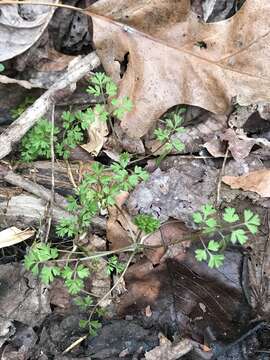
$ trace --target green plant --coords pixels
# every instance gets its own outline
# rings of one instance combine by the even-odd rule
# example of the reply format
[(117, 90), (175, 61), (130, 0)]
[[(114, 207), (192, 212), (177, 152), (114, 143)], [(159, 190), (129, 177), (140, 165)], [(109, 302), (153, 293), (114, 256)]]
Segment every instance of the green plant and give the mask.
[(5, 70), (5, 66), (1, 63), (0, 64), (0, 72), (3, 72)]
[(34, 103), (35, 99), (35, 98), (30, 96), (26, 96), (23, 102), (16, 107), (16, 108), (11, 110), (11, 115), (13, 119), (17, 119), (28, 107)]
[(92, 305), (93, 305), (93, 301), (92, 297), (88, 295), (88, 296), (83, 297), (79, 297), (74, 300), (76, 301), (74, 301), (76, 305), (80, 307), (81, 310), (85, 310)]
[[(23, 137), (21, 145), (22, 150), (21, 155), (21, 160), (27, 162), (34, 161), (37, 157), (41, 156), (47, 159), (51, 158), (51, 147), (50, 145), (52, 128), (52, 124), (48, 121), (44, 119), (40, 119), (34, 127)], [(59, 129), (56, 127), (54, 127), (54, 140), (56, 140), (56, 136), (59, 132)]]
[(84, 137), (84, 132), (95, 119), (95, 115), (90, 108), (89, 108), (84, 111), (78, 111), (74, 113), (67, 111), (63, 112), (61, 118), (63, 121), (63, 125), (64, 131), (61, 138), (59, 138), (58, 142), (55, 147), (55, 150), (58, 156), (62, 157), (66, 160), (70, 155), (70, 151), (83, 141)]
[(183, 121), (181, 114), (186, 110), (183, 108), (176, 113), (174, 113), (169, 117), (163, 120), (159, 120), (163, 123), (163, 127), (158, 127), (160, 128), (155, 129), (154, 134), (157, 140), (161, 142), (161, 144), (158, 150), (162, 149), (162, 153), (161, 157), (162, 159), (173, 150), (180, 151), (184, 150), (185, 146), (181, 140), (173, 138), (173, 135), (176, 134), (182, 133), (186, 130), (181, 125)]
[(144, 233), (149, 234), (155, 232), (160, 226), (160, 221), (152, 216), (152, 215), (143, 214), (139, 214), (134, 218), (134, 222), (140, 230), (146, 232)]
[(79, 324), (81, 328), (88, 328), (89, 332), (89, 333), (91, 336), (95, 336), (97, 335), (97, 331), (101, 328), (102, 325), (101, 324), (98, 320), (83, 320), (83, 319), (79, 321)]
[(30, 252), (25, 256), (24, 263), (26, 269), (32, 271), (34, 275), (39, 275), (43, 283), (49, 284), (53, 281), (56, 276), (61, 276), (65, 280), (65, 284), (70, 294), (74, 295), (79, 293), (84, 287), (83, 280), (88, 277), (90, 273), (88, 268), (81, 264), (72, 268), (67, 265), (63, 268), (59, 268), (58, 266), (54, 265), (48, 265), (50, 261), (57, 259), (59, 255), (59, 252), (57, 248), (53, 248), (48, 244), (42, 243), (38, 243), (32, 247)]
[[(200, 237), (203, 247), (195, 251), (195, 256), (198, 261), (207, 261), (209, 268), (217, 268), (224, 263), (224, 256), (223, 252), (230, 243), (234, 244), (238, 243), (241, 245), (245, 244), (250, 234), (254, 235), (257, 233), (260, 222), (259, 216), (248, 209), (244, 210), (243, 215), (239, 215), (236, 211), (236, 209), (231, 207), (225, 208), (223, 212), (220, 215), (210, 203), (202, 206), (201, 210), (193, 214), (193, 220), (199, 227), (202, 232)], [(208, 242), (206, 245), (206, 239)]]
[(122, 153), (118, 162), (113, 163), (109, 168), (96, 162), (92, 166), (91, 173), (85, 175), (81, 183), (76, 190), (76, 195), (68, 198), (68, 205), (67, 210), (74, 215), (69, 218), (63, 218), (59, 223), (57, 227), (57, 234), (61, 237), (75, 237), (86, 231), (90, 224), (93, 217), (106, 208), (115, 204), (115, 197), (123, 191), (128, 191), (132, 189), (142, 180), (146, 180), (149, 174), (140, 167), (135, 166), (134, 170), (128, 170), (127, 167), (131, 158), (128, 153)]
[[(126, 112), (132, 111), (132, 101), (128, 97), (124, 97), (119, 99), (115, 98), (117, 94), (118, 89), (116, 84), (112, 81), (113, 80), (104, 73), (96, 72), (90, 79), (90, 84), (86, 91), (90, 94), (96, 97), (102, 97), (103, 105), (96, 105), (93, 111), (96, 111), (96, 107), (99, 106), (99, 116), (104, 120), (110, 119), (111, 116), (114, 116), (119, 119), (122, 119)], [(108, 111), (107, 106), (110, 102), (114, 109), (112, 111)]]
[(116, 274), (118, 274), (122, 273), (125, 267), (124, 264), (120, 263), (115, 255), (113, 255), (108, 259), (106, 269), (107, 274), (110, 275), (114, 272), (116, 272)]
[[(73, 267), (67, 265), (63, 267), (58, 266), (53, 262), (59, 260), (59, 250), (56, 248), (52, 248), (50, 244), (40, 243), (36, 243), (25, 256), (24, 261), (24, 265), (26, 269), (32, 271), (33, 274), (40, 277), (41, 281), (45, 284), (49, 284), (57, 277), (61, 277), (63, 280), (68, 290), (71, 295), (76, 295), (84, 290), (84, 280), (90, 276), (89, 268), (80, 263), (79, 258)], [(89, 319), (88, 321), (81, 320), (79, 325), (83, 327), (89, 326), (89, 332), (91, 335), (95, 335), (97, 330), (102, 326), (98, 321)], [(79, 297), (75, 300), (75, 304), (85, 311), (88, 307), (93, 306), (93, 300), (91, 296), (88, 295), (83, 297)]]
[[(117, 86), (110, 78), (103, 73), (96, 73), (90, 80), (91, 85), (87, 88), (87, 92), (96, 96), (102, 96), (103, 104), (98, 104), (91, 108), (81, 111), (73, 112), (67, 111), (63, 112), (61, 118), (63, 122), (63, 131), (60, 131), (56, 126), (54, 130), (54, 142), (57, 142), (55, 149), (56, 155), (65, 159), (69, 158), (71, 150), (83, 142), (85, 130), (97, 119), (101, 121), (109, 121), (112, 127), (111, 115), (119, 119), (123, 117), (126, 112), (132, 110), (132, 102), (126, 97), (121, 99), (111, 98), (109, 103), (115, 107), (109, 112), (107, 108), (108, 106), (109, 97), (115, 96), (117, 92)], [(42, 119), (23, 137), (21, 146), (22, 150), (21, 160), (27, 162), (33, 161), (39, 157), (49, 159), (51, 156), (51, 123)], [(34, 102), (34, 98), (26, 97), (25, 101), (17, 108), (12, 111), (12, 115), (15, 119), (22, 114), (26, 109), (30, 105)]]

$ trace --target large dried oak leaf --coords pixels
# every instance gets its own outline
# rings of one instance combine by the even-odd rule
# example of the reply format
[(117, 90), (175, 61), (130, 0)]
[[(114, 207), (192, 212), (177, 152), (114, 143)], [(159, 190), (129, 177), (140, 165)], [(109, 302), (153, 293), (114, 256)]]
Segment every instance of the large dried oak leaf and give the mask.
[[(154, 0), (150, 2), (145, 0), (100, 0), (88, 9), (88, 14), (92, 17), (94, 32), (93, 39), (98, 53), (105, 69), (119, 84), (119, 96), (129, 96), (134, 104), (133, 111), (122, 120), (121, 126), (129, 136), (138, 138), (146, 134), (155, 121), (172, 106), (183, 103), (198, 106), (219, 114), (226, 113), (234, 96), (241, 105), (270, 100), (270, 65), (269, 28), (270, 4), (268, 0), (248, 0), (237, 14), (228, 20), (210, 24), (202, 23), (190, 9), (190, 0)], [(127, 69), (122, 79), (120, 75), (120, 64), (126, 57), (128, 61)], [(207, 47), (203, 48), (197, 45), (203, 41)]]

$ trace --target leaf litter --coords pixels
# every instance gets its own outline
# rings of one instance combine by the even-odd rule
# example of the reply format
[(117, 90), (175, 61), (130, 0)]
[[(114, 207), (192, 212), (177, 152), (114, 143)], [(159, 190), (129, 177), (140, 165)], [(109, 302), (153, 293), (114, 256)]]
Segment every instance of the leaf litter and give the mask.
[[(267, 62), (268, 58), (268, 27), (260, 24), (267, 24), (269, 5), (267, 0), (246, 1), (243, 7), (230, 19), (217, 23), (205, 24), (199, 21), (190, 10), (190, 2), (186, 0), (181, 2), (181, 7), (176, 10), (177, 2), (170, 0), (162, 3), (163, 8), (158, 7), (159, 11), (164, 11), (167, 19), (160, 22), (155, 21), (155, 4), (141, 6), (133, 8), (125, 7), (128, 11), (118, 12), (112, 15), (111, 8), (115, 9), (114, 2), (99, 1), (89, 8), (89, 14), (92, 18), (94, 29), (93, 40), (105, 70), (116, 80), (120, 81), (120, 63), (128, 53), (128, 62), (127, 69), (120, 83), (119, 96), (129, 96), (135, 105), (131, 114), (122, 119), (121, 125), (125, 132), (132, 137), (140, 137), (146, 134), (154, 122), (164, 114), (171, 107), (178, 104), (186, 104), (199, 106), (214, 113), (221, 114), (229, 110), (233, 97), (242, 105), (269, 101), (268, 94), (269, 78)], [(207, 49), (201, 49), (197, 44), (199, 40), (207, 44)], [(126, 30), (121, 22), (131, 27)], [(98, 16), (92, 13), (98, 13), (103, 16)], [(260, 57), (255, 55), (260, 51)], [(110, 18), (109, 22), (106, 16)]]
[[(5, 315), (3, 348), (8, 357), (36, 358), (42, 350), (45, 358), (65, 359), (60, 354), (72, 344), (78, 344), (71, 351), (75, 360), (91, 354), (100, 359), (128, 358), (163, 359), (176, 359), (185, 355), (206, 358), (216, 355), (220, 360), (229, 355), (238, 360), (249, 347), (251, 356), (255, 356), (256, 349), (267, 350), (269, 335), (264, 321), (269, 319), (269, 260), (267, 254), (267, 229), (263, 228), (242, 250), (234, 246), (225, 251), (225, 264), (216, 271), (196, 261), (193, 254), (196, 243), (197, 230), (192, 220), (192, 214), (207, 202), (215, 203), (219, 185), (222, 201), (221, 207), (257, 208), (262, 219), (270, 205), (267, 199), (269, 130), (268, 59), (268, 26), (269, 5), (265, 0), (247, 0), (241, 9), (229, 19), (225, 20), (239, 6), (239, 2), (227, 1), (224, 9), (217, 1), (193, 2), (205, 21), (224, 20), (206, 25), (191, 10), (189, 1), (129, 1), (99, 0), (90, 6), (86, 12), (92, 19), (94, 45), (104, 68), (119, 86), (119, 98), (128, 95), (133, 101), (133, 110), (115, 125), (116, 141), (106, 123), (90, 124), (88, 131), (90, 141), (83, 146), (101, 163), (120, 159), (119, 155), (123, 148), (139, 156), (156, 155), (153, 131), (162, 115), (176, 105), (183, 104), (187, 107), (184, 117), (187, 122), (186, 133), (174, 135), (186, 145), (185, 149), (169, 156), (159, 164), (153, 164), (153, 157), (146, 166), (151, 170), (150, 178), (135, 187), (134, 191), (123, 193), (121, 202), (104, 214), (106, 218), (96, 220), (89, 234), (84, 234), (73, 243), (73, 253), (82, 248), (88, 255), (100, 251), (114, 251), (132, 244), (138, 231), (132, 220), (133, 215), (145, 213), (155, 215), (162, 223), (161, 229), (149, 235), (143, 234), (146, 249), (134, 257), (123, 279), (119, 275), (106, 276), (107, 258), (92, 273), (91, 263), (85, 263), (91, 272), (85, 287), (107, 308), (102, 329), (83, 343), (85, 332), (77, 326), (80, 320), (87, 320), (87, 313), (80, 311), (60, 281), (37, 292), (38, 279), (21, 277), (14, 279), (21, 271), (14, 266), (11, 288), (0, 299)], [(48, 210), (48, 202), (30, 194), (33, 189), (28, 186), (25, 193), (16, 193), (5, 181), (1, 179), (0, 206), (4, 229), (16, 225), (21, 228), (32, 226), (42, 231), (47, 226), (39, 224)], [(56, 37), (55, 30), (60, 27), (49, 28), (49, 34), (53, 33), (57, 51), (45, 65), (37, 57), (34, 61), (40, 74), (34, 75), (34, 82), (47, 89), (57, 80), (57, 71), (63, 72), (67, 64), (85, 43), (88, 47), (91, 30), (86, 34), (86, 17), (77, 16), (73, 22), (76, 26), (70, 33)], [(55, 175), (56, 193), (71, 194), (90, 168), (81, 155), (81, 166), (57, 162)], [(54, 10), (49, 10), (43, 18), (45, 23), (34, 31), (29, 29), (25, 49), (30, 48), (21, 58), (22, 69), (26, 69), (32, 55), (37, 52), (36, 41), (46, 29)], [(28, 168), (32, 181), (50, 189), (51, 182), (50, 164), (36, 162)], [(1, 283), (9, 284), (10, 263), (3, 257)], [(51, 215), (53, 227), (60, 217), (68, 217), (66, 210), (56, 207)], [(29, 341), (23, 349), (18, 346), (22, 329), (29, 334)], [(24, 6), (20, 16), (28, 17), (38, 9), (34, 6)], [(20, 54), (23, 49), (15, 46), (7, 59)], [(61, 47), (71, 49), (71, 57), (61, 54)], [(40, 338), (36, 337), (35, 321), (38, 317)], [(76, 106), (83, 110), (86, 103), (76, 101)], [(6, 247), (4, 253), (13, 256), (11, 247)], [(129, 257), (121, 253), (118, 258), (125, 262)], [(18, 170), (28, 177), (27, 170), (19, 166)], [(22, 33), (19, 26), (14, 33), (20, 37)], [(24, 245), (18, 243), (19, 251), (25, 252)], [(264, 320), (255, 326), (250, 320)], [(14, 64), (18, 66), (20, 57), (16, 56)], [(88, 103), (95, 104), (95, 99), (87, 98)], [(64, 24), (60, 32), (66, 31), (69, 27)], [(14, 292), (21, 293), (21, 297), (15, 299)], [(15, 337), (11, 342), (8, 328)], [(29, 80), (30, 71), (22, 78)], [(71, 104), (76, 95), (69, 95)], [(61, 14), (62, 8), (51, 21)], [(232, 191), (225, 183), (236, 189)], [(116, 286), (110, 294), (111, 285)], [(179, 332), (183, 338), (176, 339)]]

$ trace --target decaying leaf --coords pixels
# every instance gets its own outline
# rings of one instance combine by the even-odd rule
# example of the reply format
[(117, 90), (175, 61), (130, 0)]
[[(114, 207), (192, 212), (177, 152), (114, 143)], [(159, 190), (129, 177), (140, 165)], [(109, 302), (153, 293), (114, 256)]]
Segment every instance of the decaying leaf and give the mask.
[(254, 104), (247, 106), (237, 106), (235, 110), (230, 114), (228, 121), (229, 126), (232, 128), (242, 128), (251, 115), (257, 111), (257, 105), (252, 105)]
[(229, 128), (218, 136), (205, 143), (204, 146), (212, 156), (217, 157), (224, 156), (225, 152), (225, 142), (227, 142), (230, 152), (233, 158), (238, 161), (242, 161), (243, 159), (247, 158), (251, 151), (254, 145), (257, 145), (262, 147), (268, 149), (270, 148), (270, 143), (267, 139), (263, 138), (251, 138), (246, 135), (242, 129), (238, 129), (234, 130)]
[[(135, 138), (145, 135), (156, 120), (171, 107), (177, 104), (186, 104), (195, 105), (222, 115), (229, 109), (232, 98), (236, 98), (237, 102), (242, 105), (269, 101), (270, 71), (269, 60), (270, 46), (269, 21), (270, 5), (268, 0), (248, 0), (235, 16), (219, 23), (206, 24), (199, 21), (190, 10), (190, 0), (184, 0), (180, 2), (175, 0), (145, 2), (101, 0), (90, 7), (87, 13), (92, 17), (94, 29), (94, 42), (104, 68), (113, 79), (119, 81), (119, 96), (129, 96), (134, 104), (133, 111), (122, 120), (121, 125), (127, 134)], [(120, 75), (120, 63), (128, 58), (127, 69), (122, 79)], [(204, 48), (198, 45), (204, 43)]]
[(102, 148), (107, 139), (108, 131), (108, 127), (106, 121), (102, 121), (98, 116), (96, 116), (94, 121), (90, 124), (87, 131), (88, 131), (89, 141), (87, 144), (81, 145), (82, 148), (91, 154), (95, 156), (97, 156)]
[[(181, 253), (177, 250), (177, 256), (173, 250), (167, 260), (155, 267), (149, 260), (143, 259), (139, 260), (128, 269), (125, 275), (125, 280), (127, 292), (121, 296), (121, 300), (117, 306), (118, 315), (122, 317), (128, 314), (143, 314), (147, 306), (151, 306), (152, 318), (157, 320), (161, 328), (171, 329), (180, 328), (182, 333), (190, 334), (200, 342), (205, 341), (205, 328), (209, 329), (217, 339), (227, 332), (227, 338), (237, 335), (235, 327), (231, 325), (240, 309), (245, 313), (245, 307), (241, 305), (244, 300), (239, 275), (242, 258), (240, 253), (229, 251), (225, 253), (226, 259), (224, 266), (217, 270), (209, 269), (206, 264), (197, 262), (193, 255), (194, 249), (183, 249)], [(230, 333), (226, 331), (229, 327)]]
[(117, 206), (112, 206), (108, 209), (109, 213), (109, 217), (107, 223), (106, 233), (107, 235), (107, 239), (110, 243), (110, 248), (113, 250), (121, 248), (130, 245), (134, 240), (134, 235), (137, 231), (137, 226), (133, 223), (131, 218), (127, 211), (122, 207), (127, 198), (129, 194), (126, 192), (124, 192), (117, 197)]
[(222, 20), (228, 17), (235, 9), (237, 5), (236, 4), (235, 0), (227, 0), (223, 1), (215, 0), (206, 0), (202, 3), (203, 13), (203, 17), (205, 21), (210, 22), (215, 21)]
[(190, 230), (183, 223), (176, 221), (170, 221), (167, 223), (162, 225), (159, 230), (145, 237), (144, 245), (146, 245), (145, 254), (148, 259), (155, 265), (165, 260), (166, 256), (172, 251), (172, 247), (179, 255), (179, 253), (183, 253), (184, 249), (190, 245), (189, 239), (188, 235), (190, 235)]
[[(28, 20), (25, 20), (25, 13), (21, 17), (22, 7), (19, 11), (19, 6), (9, 5), (1, 5), (0, 24), (0, 61), (4, 61), (12, 58), (22, 53), (31, 47), (40, 37), (47, 26), (55, 10), (53, 7), (51, 7), (40, 5), (31, 7), (31, 13), (27, 13)], [(60, 0), (49, 0), (49, 2), (57, 4)], [(28, 7), (29, 12), (29, 4)]]
[(145, 359), (148, 360), (164, 360), (162, 359), (171, 360), (176, 360), (183, 356), (191, 351), (193, 347), (192, 342), (191, 340), (185, 339), (184, 339), (179, 342), (175, 344), (174, 344), (162, 334), (159, 334), (159, 337), (160, 345), (146, 353), (145, 355)]
[(11, 246), (26, 240), (34, 235), (35, 231), (29, 229), (25, 230), (21, 230), (16, 227), (10, 227), (0, 232), (0, 248), (3, 248)]
[(245, 191), (250, 191), (255, 192), (262, 197), (270, 197), (270, 169), (263, 169), (261, 170), (253, 171), (241, 176), (223, 176), (222, 181), (233, 189), (242, 189)]
[(235, 160), (240, 160), (246, 158), (249, 154), (252, 148), (256, 143), (256, 140), (249, 138), (245, 135), (241, 129), (237, 132), (232, 129), (227, 129), (224, 134), (221, 135), (221, 140), (229, 142), (228, 143), (228, 147), (232, 155)]
[(46, 285), (40, 284), (39, 279), (33, 276), (33, 274), (29, 272), (25, 273), (25, 268), (21, 265), (17, 263), (10, 263), (8, 264), (0, 265), (0, 274), (1, 290), (6, 290), (1, 292), (0, 303), (0, 314), (7, 319), (14, 320), (33, 327), (41, 325), (46, 317), (52, 312), (49, 301), (49, 293), (46, 289)]
[[(111, 280), (106, 271), (107, 265), (106, 259), (100, 258), (98, 263), (96, 264), (96, 268), (94, 273), (92, 277), (91, 278), (91, 293), (97, 298), (102, 299), (105, 295), (109, 293), (111, 288)], [(111, 296), (108, 296), (100, 302), (100, 307), (104, 307), (108, 306), (111, 302), (112, 301)]]

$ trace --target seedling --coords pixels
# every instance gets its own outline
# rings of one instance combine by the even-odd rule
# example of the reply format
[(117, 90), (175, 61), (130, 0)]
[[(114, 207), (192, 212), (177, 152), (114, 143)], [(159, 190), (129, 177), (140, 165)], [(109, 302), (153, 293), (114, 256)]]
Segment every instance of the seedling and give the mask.
[(11, 110), (11, 115), (13, 119), (17, 119), (28, 107), (34, 103), (35, 99), (35, 98), (30, 96), (26, 96), (23, 102), (16, 107), (16, 108)]
[(149, 234), (155, 232), (160, 226), (160, 221), (152, 216), (152, 215), (143, 214), (139, 214), (134, 218), (134, 222), (140, 230), (144, 232), (145, 234)]
[(62, 135), (62, 139), (60, 138), (57, 143), (55, 149), (58, 156), (65, 158), (63, 159), (68, 159), (70, 155), (71, 150), (75, 148), (77, 145), (82, 143), (84, 138), (84, 131), (89, 127), (90, 123), (94, 121), (95, 116), (90, 108), (89, 108), (84, 111), (78, 111), (74, 113), (67, 111), (63, 112), (62, 116), (63, 124), (64, 131)]
[(173, 139), (173, 135), (176, 134), (183, 133), (185, 130), (183, 126), (181, 126), (183, 119), (180, 114), (186, 110), (183, 108), (177, 113), (173, 113), (171, 117), (161, 120), (164, 126), (157, 128), (154, 132), (155, 138), (161, 142), (160, 147), (156, 151), (161, 149), (162, 153), (160, 157), (160, 160), (164, 159), (172, 150), (180, 151), (184, 151), (185, 146), (181, 140), (177, 139)]
[(123, 271), (125, 267), (124, 264), (123, 264), (119, 262), (117, 257), (114, 255), (115, 256), (110, 257), (107, 263), (106, 271), (108, 275), (110, 275), (115, 272), (117, 274), (121, 274)]
[[(202, 232), (202, 236), (200, 237), (203, 247), (195, 251), (195, 256), (198, 261), (207, 261), (209, 268), (217, 268), (223, 264), (224, 260), (224, 256), (223, 252), (230, 243), (244, 245), (248, 239), (248, 235), (254, 235), (258, 232), (258, 228), (260, 225), (260, 220), (259, 216), (248, 209), (244, 210), (243, 215), (238, 214), (235, 208), (229, 207), (224, 209), (224, 211), (219, 215), (215, 209), (210, 203), (202, 206), (201, 210), (193, 214), (193, 222), (198, 225)], [(208, 240), (207, 246), (205, 240)]]
[[(94, 95), (96, 97), (102, 97), (103, 103), (103, 107), (100, 107), (100, 113), (104, 120), (107, 120), (108, 117), (114, 116), (121, 120), (126, 113), (131, 111), (133, 106), (132, 101), (127, 97), (125, 97), (118, 99), (114, 97), (117, 95), (118, 88), (116, 84), (112, 80), (110, 77), (103, 73), (98, 72), (89, 80), (90, 84), (86, 91), (90, 94)], [(107, 109), (109, 102), (114, 108), (114, 110), (110, 112)]]
[[(90, 80), (91, 85), (87, 88), (87, 92), (97, 97), (102, 97), (103, 104), (98, 104), (91, 108), (81, 111), (74, 112), (66, 111), (62, 113), (63, 129), (62, 133), (58, 128), (54, 128), (54, 141), (57, 142), (55, 149), (56, 155), (64, 159), (68, 159), (70, 155), (71, 150), (83, 142), (85, 131), (97, 118), (101, 121), (109, 122), (114, 132), (111, 116), (121, 119), (124, 114), (132, 109), (132, 101), (127, 97), (120, 99), (116, 99), (117, 90), (117, 86), (108, 76), (103, 73), (96, 73)], [(51, 123), (46, 120), (42, 119), (23, 137), (22, 144), (22, 161), (28, 162), (33, 161), (40, 157), (48, 160), (51, 156)], [(15, 119), (22, 114), (26, 109), (30, 105), (34, 102), (34, 98), (26, 97), (25, 101), (17, 108), (12, 111), (12, 115)], [(109, 111), (109, 104), (114, 108)]]
[(83, 180), (76, 190), (76, 195), (68, 198), (68, 205), (67, 209), (74, 215), (69, 218), (63, 218), (59, 223), (57, 227), (57, 234), (61, 237), (75, 237), (81, 234), (87, 230), (91, 222), (91, 219), (101, 211), (115, 204), (115, 198), (123, 191), (128, 191), (134, 188), (139, 182), (148, 178), (148, 173), (141, 168), (142, 167), (135, 166), (134, 170), (128, 170), (127, 167), (130, 161), (130, 157), (128, 153), (123, 153), (120, 157), (119, 162), (113, 163), (109, 168), (97, 163), (92, 164), (92, 172), (85, 175)]
[[(21, 146), (22, 148), (21, 156), (21, 160), (25, 162), (30, 162), (34, 160), (38, 157), (42, 157), (48, 160), (51, 156), (51, 148), (50, 143), (52, 128), (52, 124), (44, 119), (42, 119), (23, 137)], [(56, 140), (56, 137), (60, 130), (56, 127), (54, 127), (54, 140)]]

